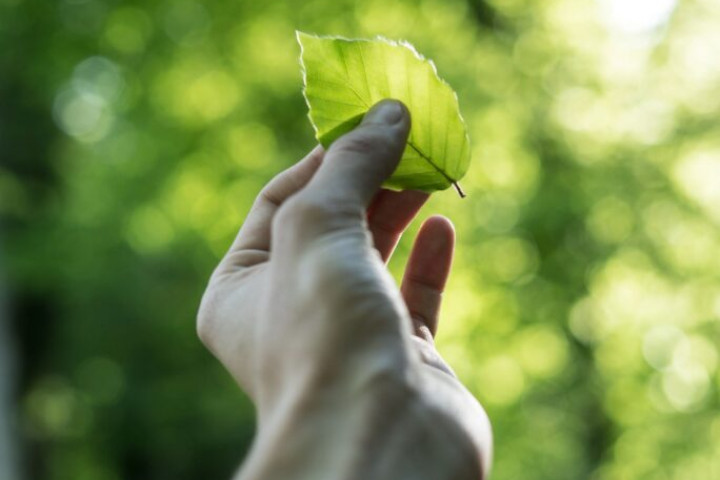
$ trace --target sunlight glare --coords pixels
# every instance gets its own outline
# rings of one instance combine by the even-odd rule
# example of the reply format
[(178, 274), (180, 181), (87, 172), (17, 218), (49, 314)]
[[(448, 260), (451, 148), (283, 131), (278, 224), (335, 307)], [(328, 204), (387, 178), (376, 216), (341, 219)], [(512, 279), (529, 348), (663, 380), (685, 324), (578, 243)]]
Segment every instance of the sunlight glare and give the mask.
[(629, 34), (640, 34), (647, 33), (665, 24), (669, 19), (676, 5), (677, 0), (599, 0), (603, 20), (611, 30)]

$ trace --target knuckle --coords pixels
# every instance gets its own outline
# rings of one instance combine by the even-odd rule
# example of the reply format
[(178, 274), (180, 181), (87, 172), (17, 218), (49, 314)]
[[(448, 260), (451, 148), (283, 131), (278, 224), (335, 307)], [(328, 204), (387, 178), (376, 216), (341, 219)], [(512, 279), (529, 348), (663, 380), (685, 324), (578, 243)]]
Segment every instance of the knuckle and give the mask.
[(454, 372), (439, 354), (432, 341), (415, 335), (412, 335), (411, 340), (416, 351), (419, 356), (422, 365), (431, 369), (431, 371), (439, 371), (453, 379), (458, 379)]
[(272, 205), (277, 206), (281, 205), (281, 199), (275, 194), (275, 190), (271, 186), (276, 182), (277, 176), (271, 180), (269, 184), (264, 186), (260, 191), (254, 205), (255, 208), (261, 201), (265, 201)]
[(433, 346), (434, 344), (434, 340), (432, 332), (428, 326), (430, 322), (427, 318), (427, 315), (418, 312), (412, 309), (409, 311), (412, 321), (413, 328), (415, 336), (425, 341), (428, 345)]
[(327, 217), (332, 213), (332, 209), (330, 205), (312, 197), (307, 196), (298, 196), (288, 202), (281, 209), (279, 216), (286, 217), (290, 217), (287, 219), (296, 219), (302, 221), (306, 221), (318, 218), (322, 219)]
[(343, 136), (330, 147), (330, 151), (337, 153), (367, 154), (367, 153), (376, 151), (379, 146), (378, 138), (373, 135), (368, 135), (365, 131), (353, 134)]
[(388, 155), (394, 152), (399, 144), (397, 138), (389, 133), (386, 129), (373, 125), (369, 125), (360, 128), (340, 138), (330, 147), (329, 152), (333, 152), (337, 154), (361, 155), (365, 156), (369, 154), (376, 155)]
[(309, 195), (297, 195), (283, 204), (278, 211), (273, 220), (273, 226), (275, 230), (281, 229), (300, 230), (316, 229), (320, 227), (332, 229), (334, 225), (342, 223), (346, 219), (350, 217), (354, 219), (358, 215), (363, 215), (359, 207), (348, 202), (336, 201)]

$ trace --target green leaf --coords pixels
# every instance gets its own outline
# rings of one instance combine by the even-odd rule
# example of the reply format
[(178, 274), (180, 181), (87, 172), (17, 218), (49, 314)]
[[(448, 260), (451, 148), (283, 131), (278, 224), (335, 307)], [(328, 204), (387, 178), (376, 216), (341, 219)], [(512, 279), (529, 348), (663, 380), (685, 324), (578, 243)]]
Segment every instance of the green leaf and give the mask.
[(391, 41), (380, 38), (376, 40), (352, 40), (336, 37), (316, 36), (297, 31), (297, 38), (301, 48), (301, 61), (304, 79), (304, 93), (309, 109), (309, 117), (315, 129), (318, 141), (326, 148), (336, 139), (356, 126), (370, 107), (382, 99), (393, 98), (402, 101), (411, 113), (412, 127), (401, 162), (386, 184), (389, 188), (422, 190), (428, 192), (445, 189), (453, 185), (463, 194), (457, 183), (466, 173), (470, 160), (470, 148), (465, 124), (460, 114), (457, 97), (451, 87), (438, 77), (434, 64), (423, 57), (408, 43)]

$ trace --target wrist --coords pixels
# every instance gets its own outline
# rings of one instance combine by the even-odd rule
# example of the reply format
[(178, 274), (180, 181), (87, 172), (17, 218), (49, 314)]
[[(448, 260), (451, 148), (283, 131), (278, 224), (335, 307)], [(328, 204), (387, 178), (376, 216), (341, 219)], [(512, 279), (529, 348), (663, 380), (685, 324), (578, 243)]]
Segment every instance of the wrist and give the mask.
[(477, 479), (482, 478), (480, 461), (472, 441), (454, 419), (428, 401), (415, 387), (415, 383), (392, 371), (376, 377), (369, 386), (352, 394), (327, 390), (321, 395), (302, 398), (294, 403), (290, 401), (267, 417), (260, 429), (254, 446), (241, 474), (241, 480), (344, 478), (399, 478), (434, 479), (438, 478)]
[(365, 457), (372, 458), (379, 436), (383, 434), (389, 418), (401, 416), (406, 409), (417, 401), (418, 394), (399, 370), (393, 369), (375, 373), (369, 378), (362, 380), (356, 377), (369, 377), (364, 373), (347, 374), (342, 382), (298, 388), (294, 395), (287, 395), (280, 401), (274, 402), (272, 409), (261, 409), (258, 432), (252, 449), (243, 467), (240, 479), (245, 480), (338, 478), (373, 478), (366, 475), (358, 475), (358, 463)]

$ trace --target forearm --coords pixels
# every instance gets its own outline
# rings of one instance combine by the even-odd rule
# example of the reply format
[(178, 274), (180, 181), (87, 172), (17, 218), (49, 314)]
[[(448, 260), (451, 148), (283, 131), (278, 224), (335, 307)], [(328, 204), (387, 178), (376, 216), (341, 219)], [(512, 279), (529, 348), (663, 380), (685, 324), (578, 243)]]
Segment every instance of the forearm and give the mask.
[(450, 415), (428, 402), (417, 391), (403, 384), (393, 384), (357, 397), (342, 399), (342, 395), (329, 395), (325, 399), (292, 406), (272, 417), (262, 427), (255, 444), (237, 480), (291, 479), (296, 480), (339, 479), (431, 479), (474, 480), (483, 479), (477, 445)]

